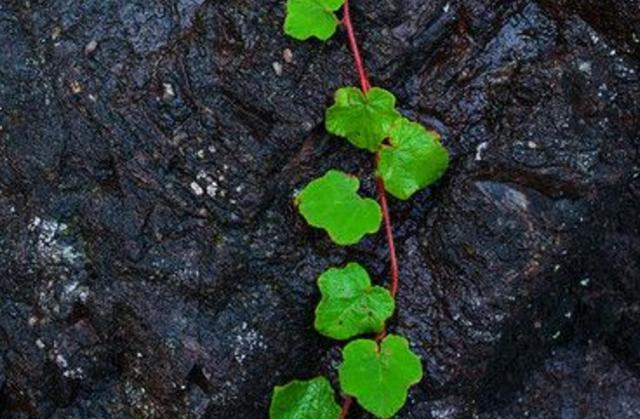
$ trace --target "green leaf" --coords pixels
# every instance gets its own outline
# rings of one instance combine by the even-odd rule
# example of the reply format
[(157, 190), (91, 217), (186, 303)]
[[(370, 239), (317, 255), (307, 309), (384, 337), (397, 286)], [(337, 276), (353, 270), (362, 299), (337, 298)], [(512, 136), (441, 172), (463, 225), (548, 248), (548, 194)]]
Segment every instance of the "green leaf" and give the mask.
[(357, 193), (360, 183), (357, 178), (335, 170), (330, 170), (324, 176), (313, 181), (306, 186), (296, 199), (301, 214), (311, 226), (325, 229), (333, 241), (340, 245), (347, 245), (357, 243), (365, 234), (378, 232), (382, 217), (380, 208), (377, 202), (372, 199), (360, 197)]
[(363, 333), (376, 333), (382, 331), (386, 320), (392, 315), (395, 308), (394, 300), (387, 289), (377, 286), (372, 286), (370, 278), (367, 272), (360, 264), (351, 262), (344, 268), (330, 268), (319, 277), (318, 284), (322, 295), (322, 299), (316, 309), (315, 328), (322, 334), (328, 337), (340, 340), (344, 340)]
[(422, 125), (400, 118), (391, 128), (389, 134), (389, 146), (383, 145), (381, 150), (377, 173), (384, 181), (385, 189), (399, 199), (406, 200), (417, 191), (437, 181), (445, 172), (449, 162), (449, 155), (447, 151), (441, 144), (438, 134), (432, 131), (427, 131)]
[(334, 391), (326, 378), (322, 377), (318, 377), (308, 381), (304, 381), (294, 380), (284, 386), (276, 386), (273, 393), (269, 414), (270, 419), (335, 419), (339, 418), (341, 410), (340, 406), (336, 403)]
[(393, 94), (386, 90), (379, 88), (372, 88), (365, 95), (359, 88), (347, 87), (338, 89), (335, 95), (335, 104), (326, 110), (326, 128), (328, 132), (345, 138), (357, 147), (374, 152), (378, 150), (382, 141), (388, 136), (388, 131), (393, 123), (402, 116), (395, 109), (396, 100)]
[(334, 12), (342, 7), (344, 0), (287, 0), (287, 14), (284, 26), (285, 33), (298, 40), (305, 40), (313, 36), (321, 40), (325, 41), (333, 35), (339, 22)]
[(422, 366), (420, 360), (409, 348), (408, 342), (405, 338), (394, 335), (389, 335), (382, 341), (380, 349), (374, 340), (359, 339), (348, 344), (343, 350), (343, 363), (339, 369), (339, 379), (343, 392), (357, 398), (359, 404), (368, 411), (381, 418), (390, 418), (405, 404), (409, 387), (422, 379)]

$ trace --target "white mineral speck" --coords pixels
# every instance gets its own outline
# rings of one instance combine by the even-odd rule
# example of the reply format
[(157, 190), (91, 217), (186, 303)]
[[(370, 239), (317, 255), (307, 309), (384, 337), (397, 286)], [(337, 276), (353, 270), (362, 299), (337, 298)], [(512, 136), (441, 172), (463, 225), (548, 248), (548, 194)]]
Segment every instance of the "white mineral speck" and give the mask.
[(242, 323), (242, 333), (236, 336), (236, 346), (234, 349), (234, 357), (238, 363), (242, 364), (246, 357), (257, 350), (266, 350), (267, 346), (263, 341), (262, 335), (254, 329), (247, 329), (246, 323)]
[(62, 356), (62, 355), (58, 354), (55, 360), (57, 365), (62, 368), (67, 368), (68, 364), (67, 360)]
[(273, 62), (272, 66), (277, 76), (281, 76), (283, 73), (283, 67), (281, 63), (277, 62)]
[(173, 86), (169, 83), (163, 83), (163, 90), (164, 88), (163, 96), (163, 100), (168, 101), (174, 98), (175, 96), (175, 92)]
[(98, 44), (96, 40), (92, 40), (85, 46), (84, 53), (87, 55), (89, 55), (93, 53), (97, 48)]
[(213, 183), (209, 185), (208, 185), (206, 190), (208, 195), (213, 198), (216, 197), (218, 189), (217, 184)]
[(592, 70), (592, 66), (590, 62), (586, 61), (584, 61), (580, 63), (578, 69), (582, 72), (586, 74), (591, 75)]
[(70, 84), (70, 88), (72, 92), (72, 93), (77, 94), (81, 93), (83, 90), (83, 88), (81, 84), (77, 81), (72, 81)]
[(199, 196), (203, 194), (204, 192), (204, 191), (200, 185), (196, 182), (195, 181), (190, 184), (191, 189), (195, 195)]
[(78, 281), (73, 281), (65, 286), (64, 288), (64, 292), (67, 294), (71, 294), (77, 288), (79, 284)]
[(59, 38), (62, 32), (62, 28), (59, 27), (59, 26), (55, 26), (51, 34), (51, 39), (55, 41), (56, 40)]
[(288, 48), (285, 48), (283, 52), (283, 58), (285, 62), (289, 64), (293, 62), (293, 55), (292, 51)]
[(82, 289), (78, 294), (78, 296), (81, 302), (86, 303), (87, 299), (88, 299), (89, 293), (87, 289), (85, 288), (86, 289)]
[(475, 160), (477, 161), (481, 161), (482, 159), (482, 152), (488, 148), (488, 144), (487, 142), (483, 142), (479, 144), (476, 149), (476, 153)]

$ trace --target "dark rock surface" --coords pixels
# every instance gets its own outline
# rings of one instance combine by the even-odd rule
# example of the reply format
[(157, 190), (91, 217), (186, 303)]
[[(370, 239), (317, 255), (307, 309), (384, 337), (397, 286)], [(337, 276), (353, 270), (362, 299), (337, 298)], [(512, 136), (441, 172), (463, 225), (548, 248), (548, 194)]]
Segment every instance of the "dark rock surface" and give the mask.
[[(322, 113), (335, 87), (356, 82), (343, 34), (325, 44), (293, 42), (281, 33), (284, 0), (1, 0), (0, 5), (0, 418), (265, 418), (272, 386), (330, 371), (338, 360), (338, 346), (312, 331), (316, 276), (330, 265), (357, 259), (379, 278), (387, 276), (385, 241), (380, 234), (347, 249), (334, 247), (323, 235), (304, 226), (291, 204), (294, 191), (331, 166), (368, 176), (372, 167), (370, 158), (323, 132)], [(440, 131), (453, 156), (452, 166), (442, 183), (408, 203), (391, 202), (401, 264), (399, 311), (390, 328), (409, 337), (424, 362), (426, 375), (399, 418), (640, 418), (640, 77), (640, 2), (636, 0), (450, 0), (353, 1), (354, 18), (374, 83), (396, 92), (402, 112)], [(291, 64), (282, 59), (286, 47), (294, 53)], [(374, 193), (370, 176), (363, 184), (364, 192)]]

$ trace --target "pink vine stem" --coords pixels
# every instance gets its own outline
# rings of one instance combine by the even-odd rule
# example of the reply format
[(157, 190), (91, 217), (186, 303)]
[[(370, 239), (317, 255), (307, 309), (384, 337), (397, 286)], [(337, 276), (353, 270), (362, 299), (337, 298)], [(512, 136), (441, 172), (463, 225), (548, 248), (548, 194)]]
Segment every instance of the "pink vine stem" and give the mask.
[[(383, 217), (386, 238), (389, 251), (389, 258), (391, 279), (390, 292), (393, 298), (395, 298), (398, 290), (399, 276), (399, 272), (391, 221), (383, 179), (376, 176), (376, 183), (378, 198), (381, 205)], [(353, 55), (362, 90), (366, 93), (371, 87), (363, 62), (358, 45), (350, 15), (349, 0), (345, 0), (343, 7), (343, 16), (342, 23), (347, 33), (349, 45)], [(346, 419), (353, 400), (352, 397), (346, 397), (343, 402), (340, 419)], [(376, 336), (376, 342), (380, 342), (386, 335), (386, 329)], [(376, 152), (375, 159), (376, 166), (378, 165), (380, 157)]]

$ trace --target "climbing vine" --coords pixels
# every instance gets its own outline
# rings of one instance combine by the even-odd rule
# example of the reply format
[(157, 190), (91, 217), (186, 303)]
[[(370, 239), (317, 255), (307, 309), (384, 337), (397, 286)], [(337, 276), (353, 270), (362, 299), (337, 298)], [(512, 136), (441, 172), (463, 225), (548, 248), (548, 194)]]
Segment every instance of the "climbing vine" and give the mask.
[[(374, 154), (376, 169), (375, 175), (378, 200), (363, 197), (358, 193), (360, 182), (356, 177), (337, 170), (330, 170), (321, 177), (310, 182), (294, 199), (299, 211), (310, 226), (323, 229), (337, 245), (357, 244), (365, 235), (376, 233), (383, 224), (388, 246), (391, 280), (389, 289), (374, 285), (364, 267), (353, 261), (342, 267), (332, 267), (320, 275), (318, 281), (321, 297), (315, 312), (315, 329), (323, 335), (343, 342), (362, 335), (372, 334), (372, 339), (359, 338), (351, 341), (342, 349), (342, 362), (338, 371), (338, 382), (345, 397), (341, 408), (336, 402), (334, 390), (325, 376), (305, 381), (296, 380), (274, 389), (270, 410), (270, 419), (345, 419), (354, 398), (363, 409), (381, 418), (393, 417), (405, 404), (409, 388), (420, 381), (423, 373), (420, 359), (411, 350), (406, 338), (386, 332), (386, 322), (395, 312), (395, 297), (398, 290), (399, 272), (386, 192), (403, 201), (438, 180), (446, 170), (449, 160), (448, 151), (441, 145), (439, 135), (404, 117), (396, 108), (396, 98), (388, 90), (371, 86), (360, 54), (351, 19), (348, 0), (287, 0), (287, 14), (284, 26), (285, 32), (294, 39), (303, 40), (313, 37), (326, 42), (341, 25), (345, 30), (360, 82), (360, 87), (342, 87), (335, 94), (334, 103), (325, 113), (325, 126), (328, 132), (343, 138), (356, 147)], [(335, 15), (342, 8), (342, 20)]]

